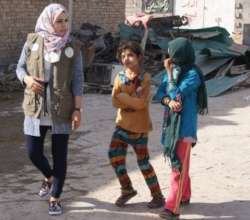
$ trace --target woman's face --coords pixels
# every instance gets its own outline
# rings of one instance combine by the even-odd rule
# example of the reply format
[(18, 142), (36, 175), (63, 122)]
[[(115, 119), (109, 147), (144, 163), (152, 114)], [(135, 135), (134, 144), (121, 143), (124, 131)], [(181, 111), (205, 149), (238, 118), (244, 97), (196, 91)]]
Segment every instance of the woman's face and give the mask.
[(54, 27), (55, 32), (61, 36), (65, 35), (69, 28), (69, 19), (67, 15), (64, 12), (57, 16), (57, 17), (53, 25)]
[(133, 51), (129, 49), (125, 49), (121, 54), (121, 61), (123, 65), (129, 68), (135, 68), (139, 66), (140, 64), (140, 62), (141, 56), (139, 56), (133, 52)]

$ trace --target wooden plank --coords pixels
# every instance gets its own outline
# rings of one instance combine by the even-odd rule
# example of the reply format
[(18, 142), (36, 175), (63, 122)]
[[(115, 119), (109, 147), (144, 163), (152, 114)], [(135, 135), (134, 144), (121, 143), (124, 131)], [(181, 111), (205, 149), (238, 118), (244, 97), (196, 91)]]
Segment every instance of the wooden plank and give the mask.
[(230, 72), (231, 75), (237, 75), (242, 74), (248, 71), (247, 68), (246, 64), (242, 64), (244, 65), (236, 65), (231, 67)]

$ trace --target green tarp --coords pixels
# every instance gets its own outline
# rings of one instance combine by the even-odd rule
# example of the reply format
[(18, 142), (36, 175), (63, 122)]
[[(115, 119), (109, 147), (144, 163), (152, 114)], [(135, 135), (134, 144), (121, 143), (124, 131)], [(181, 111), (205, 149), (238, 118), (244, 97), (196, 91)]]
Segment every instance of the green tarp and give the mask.
[(217, 78), (216, 78), (206, 81), (206, 84), (208, 96), (213, 97), (218, 96), (223, 93), (225, 92), (234, 86), (235, 86), (243, 82), (247, 79), (249, 78), (249, 74), (246, 74), (242, 75), (233, 77), (225, 76)]
[(231, 58), (226, 58), (212, 59), (208, 57), (198, 56), (197, 57), (196, 62), (197, 66), (199, 66), (202, 71), (204, 76), (206, 76), (213, 72), (214, 71), (218, 69), (223, 65), (228, 62)]
[[(207, 55), (211, 57), (216, 58), (236, 57), (241, 55), (239, 51), (235, 50), (231, 46), (233, 42), (229, 34), (226, 29), (219, 27), (214, 27), (198, 29), (170, 29), (167, 26), (166, 29), (160, 30), (149, 29), (148, 43), (156, 45), (167, 52), (168, 46), (168, 42), (172, 40), (174, 37), (183, 36), (191, 39), (195, 49), (198, 53)], [(125, 24), (119, 24), (119, 34), (121, 39), (139, 40), (143, 39), (144, 31), (143, 27), (131, 27)]]
[[(220, 27), (216, 27), (197, 29), (171, 29), (168, 27), (155, 30), (151, 28), (149, 32), (147, 44), (155, 45), (162, 49), (162, 53), (166, 53), (168, 48), (168, 42), (174, 38), (179, 36), (183, 36), (189, 38), (192, 42), (196, 55), (196, 63), (201, 69), (205, 77), (211, 73), (212, 73), (231, 60), (235, 58), (240, 56), (244, 56), (245, 61), (250, 63), (250, 58), (249, 48), (244, 46), (234, 44), (229, 34), (226, 29)], [(219, 95), (234, 86), (246, 80), (248, 78), (247, 74), (234, 77), (224, 76), (219, 78), (215, 78), (210, 80), (206, 82), (208, 89), (208, 96), (215, 96)], [(143, 28), (133, 28), (124, 24), (120, 24), (120, 35), (121, 39), (131, 39), (136, 38), (141, 40), (144, 34)], [(159, 85), (164, 71), (159, 72), (159, 73), (152, 77), (152, 81), (155, 85)]]

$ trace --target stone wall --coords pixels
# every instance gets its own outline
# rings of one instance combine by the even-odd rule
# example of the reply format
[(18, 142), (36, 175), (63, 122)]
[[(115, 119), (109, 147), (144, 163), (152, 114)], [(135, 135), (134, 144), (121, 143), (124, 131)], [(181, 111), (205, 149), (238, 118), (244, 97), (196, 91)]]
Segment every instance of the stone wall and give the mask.
[[(20, 54), (21, 50), (26, 38), (27, 33), (32, 32), (34, 29), (37, 18), (46, 5), (52, 2), (58, 2), (64, 4), (67, 8), (69, 1), (65, 0), (58, 1), (44, 0), (43, 1), (37, 0), (1, 0), (0, 3), (0, 65), (12, 62), (16, 62)], [(90, 0), (86, 1), (80, 0), (73, 0), (73, 29), (78, 29), (83, 22), (87, 22), (101, 26), (108, 31), (115, 32), (117, 29), (117, 25), (124, 20), (125, 14), (125, 0)]]

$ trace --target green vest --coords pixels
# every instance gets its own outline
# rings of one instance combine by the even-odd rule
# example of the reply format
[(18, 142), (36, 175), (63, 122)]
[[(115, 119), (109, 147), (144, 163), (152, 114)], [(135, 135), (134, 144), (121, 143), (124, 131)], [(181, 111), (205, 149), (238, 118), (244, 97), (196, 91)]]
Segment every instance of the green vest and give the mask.
[[(59, 62), (53, 64), (53, 85), (51, 91), (51, 110), (52, 121), (58, 123), (66, 123), (70, 122), (73, 111), (74, 105), (74, 98), (72, 92), (73, 66), (76, 58), (79, 54), (80, 48), (80, 43), (76, 41), (71, 42), (66, 44), (62, 50), (61, 55)], [(43, 39), (40, 35), (33, 33), (28, 34), (27, 41), (28, 50), (26, 66), (27, 66), (27, 72), (29, 75), (38, 77), (42, 79), (44, 78), (44, 62), (43, 43)], [(23, 107), (25, 115), (34, 117), (39, 118), (41, 113), (43, 100), (43, 96), (35, 94), (31, 89), (25, 88), (24, 94)], [(70, 48), (73, 49), (73, 56), (67, 56), (67, 52), (64, 51)]]

